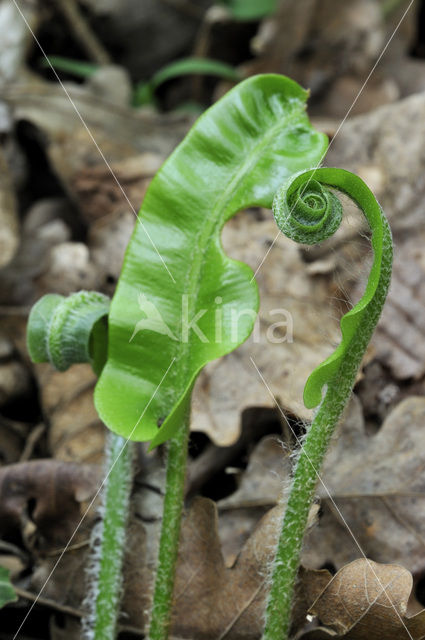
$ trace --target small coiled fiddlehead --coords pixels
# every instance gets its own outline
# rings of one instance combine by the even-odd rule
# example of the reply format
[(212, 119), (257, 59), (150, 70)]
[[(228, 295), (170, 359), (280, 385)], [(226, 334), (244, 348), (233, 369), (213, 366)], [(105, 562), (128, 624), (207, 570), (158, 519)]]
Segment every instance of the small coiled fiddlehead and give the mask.
[(106, 319), (109, 311), (110, 299), (101, 293), (93, 291), (80, 291), (65, 297), (58, 294), (48, 294), (44, 296), (35, 304), (31, 310), (28, 322), (27, 339), (28, 351), (33, 362), (37, 363), (48, 362), (59, 371), (66, 371), (72, 364), (87, 362), (91, 364), (95, 372), (99, 374), (106, 359)]
[(278, 226), (284, 235), (299, 243), (311, 245), (318, 243), (333, 235), (340, 225), (343, 211), (341, 203), (334, 193), (322, 185), (317, 179), (311, 178), (305, 182), (305, 174), (310, 172), (302, 172), (293, 175), (283, 184), (276, 194), (273, 204), (273, 211)]
[[(312, 244), (328, 238), (338, 227), (341, 220), (342, 206), (331, 189), (336, 189), (349, 196), (364, 213), (372, 232), (371, 241), (374, 259), (365, 292), (360, 300), (341, 320), (342, 339), (337, 349), (315, 369), (308, 379), (304, 391), (304, 402), (309, 409), (320, 405), (299, 452), (277, 547), (267, 608), (263, 640), (281, 640), (288, 637), (292, 597), (304, 532), (320, 469), (332, 435), (350, 396), (361, 361), (383, 308), (391, 278), (393, 248), (390, 228), (381, 208), (370, 190), (360, 178), (343, 169), (319, 168), (298, 173), (290, 177), (278, 191), (274, 201), (273, 210), (278, 225), (284, 234), (301, 243)], [(326, 385), (326, 392), (322, 399), (322, 392)]]

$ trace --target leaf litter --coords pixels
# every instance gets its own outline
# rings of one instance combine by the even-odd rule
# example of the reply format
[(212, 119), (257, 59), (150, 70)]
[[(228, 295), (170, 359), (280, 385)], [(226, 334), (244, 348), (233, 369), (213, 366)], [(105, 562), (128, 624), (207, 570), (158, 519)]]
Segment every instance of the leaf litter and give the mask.
[(391, 564), (384, 565), (365, 559), (358, 559), (339, 570), (310, 608), (309, 614), (318, 616), (325, 628), (320, 631), (314, 631), (301, 636), (305, 640), (317, 640), (321, 638), (329, 638), (353, 640), (379, 640), (383, 637), (387, 640), (400, 640), (404, 639), (419, 640), (425, 636), (425, 610), (411, 617), (406, 616), (407, 605), (413, 583), (412, 577), (409, 571), (399, 565)]

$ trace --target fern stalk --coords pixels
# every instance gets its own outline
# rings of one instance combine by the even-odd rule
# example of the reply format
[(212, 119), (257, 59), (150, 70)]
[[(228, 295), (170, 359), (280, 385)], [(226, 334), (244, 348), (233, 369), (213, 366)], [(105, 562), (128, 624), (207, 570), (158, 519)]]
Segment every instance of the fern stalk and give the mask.
[(164, 500), (162, 524), (159, 547), (158, 561), (149, 632), (149, 640), (166, 640), (168, 637), (171, 619), (175, 572), (177, 561), (184, 493), (188, 448), (189, 426), (189, 412), (186, 416), (175, 436), (169, 441), (168, 448), (167, 464), (166, 487)]
[(106, 477), (102, 490), (101, 521), (93, 531), (91, 543), (91, 555), (88, 575), (89, 581), (88, 592), (85, 602), (88, 612), (82, 622), (84, 640), (112, 640), (116, 637), (122, 591), (123, 575), (123, 562), (126, 545), (126, 533), (132, 484), (132, 471), (133, 443), (109, 431), (106, 438), (106, 455), (105, 459)]
[[(374, 260), (365, 292), (362, 298), (341, 320), (342, 341), (336, 351), (311, 374), (304, 391), (304, 402), (310, 408), (320, 405), (299, 452), (276, 552), (272, 573), (263, 640), (286, 640), (290, 631), (292, 600), (309, 510), (314, 497), (321, 467), (332, 436), (348, 401), (363, 357), (381, 313), (390, 284), (393, 250), (391, 233), (387, 220), (370, 190), (357, 176), (340, 169), (315, 169), (293, 175), (276, 195), (274, 206), (274, 214), (279, 227), (285, 234), (298, 242), (312, 244), (323, 240), (333, 234), (338, 227), (342, 216), (342, 206), (331, 188), (339, 190), (348, 195), (362, 210), (371, 228)], [(321, 401), (323, 386), (327, 389)]]

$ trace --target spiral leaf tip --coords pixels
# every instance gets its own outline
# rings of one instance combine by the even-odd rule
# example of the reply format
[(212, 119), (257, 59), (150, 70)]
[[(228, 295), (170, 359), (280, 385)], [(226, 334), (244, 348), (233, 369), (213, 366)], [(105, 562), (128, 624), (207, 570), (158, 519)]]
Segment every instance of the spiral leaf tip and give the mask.
[(343, 211), (342, 206), (338, 198), (330, 189), (323, 185), (314, 177), (317, 169), (294, 174), (283, 184), (277, 192), (273, 204), (273, 212), (278, 226), (284, 235), (301, 244), (306, 244), (310, 245), (318, 243), (333, 235), (340, 225)]

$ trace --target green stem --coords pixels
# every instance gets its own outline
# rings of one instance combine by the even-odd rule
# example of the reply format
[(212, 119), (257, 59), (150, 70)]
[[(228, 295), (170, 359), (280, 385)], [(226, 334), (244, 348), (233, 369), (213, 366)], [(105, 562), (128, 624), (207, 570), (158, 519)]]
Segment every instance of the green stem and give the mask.
[(93, 531), (91, 565), (89, 589), (85, 604), (90, 610), (83, 622), (83, 636), (85, 640), (112, 640), (116, 637), (120, 603), (122, 594), (122, 572), (129, 507), (132, 484), (132, 469), (133, 443), (109, 431), (105, 443), (106, 453), (105, 466), (107, 475), (102, 489), (102, 519), (98, 528)]
[(171, 619), (175, 572), (177, 562), (181, 520), (183, 504), (187, 457), (188, 451), (189, 423), (189, 416), (187, 415), (175, 436), (169, 441), (167, 463), (166, 485), (156, 578), (153, 600), (149, 634), (149, 640), (167, 640)]
[[(305, 529), (310, 508), (315, 492), (321, 466), (333, 434), (351, 394), (358, 369), (382, 310), (389, 287), (392, 263), (392, 241), (390, 229), (384, 215), (370, 192), (358, 178), (340, 170), (320, 169), (315, 171), (317, 178), (323, 177), (328, 185), (342, 188), (363, 210), (375, 234), (372, 238), (375, 255), (374, 265), (364, 297), (348, 314), (358, 322), (349, 336), (347, 319), (342, 323), (343, 339), (337, 351), (324, 363), (311, 376), (314, 384), (327, 383), (327, 391), (300, 450), (284, 515), (272, 573), (271, 586), (267, 607), (263, 640), (286, 640), (290, 630), (292, 601)], [(316, 213), (318, 188), (314, 186), (315, 194), (311, 190), (311, 172), (307, 172), (308, 181), (300, 196), (308, 203), (308, 197)], [(301, 218), (303, 226), (306, 221), (306, 210), (304, 206)], [(323, 373), (331, 370), (331, 375), (326, 380)], [(299, 223), (295, 233), (300, 234)], [(288, 221), (285, 213), (285, 225)], [(298, 186), (299, 180), (293, 182)]]

